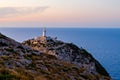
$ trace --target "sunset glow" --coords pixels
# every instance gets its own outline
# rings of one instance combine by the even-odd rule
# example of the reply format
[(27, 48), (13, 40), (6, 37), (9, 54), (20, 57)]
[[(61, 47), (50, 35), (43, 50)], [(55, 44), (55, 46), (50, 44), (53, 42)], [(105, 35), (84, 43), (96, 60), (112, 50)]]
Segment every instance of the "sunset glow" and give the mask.
[(1, 1), (0, 2), (0, 27), (43, 27), (40, 25), (44, 24), (44, 26), (49, 27), (120, 27), (120, 4), (119, 6), (120, 0), (68, 0), (70, 1), (64, 0), (18, 0), (3, 0)]

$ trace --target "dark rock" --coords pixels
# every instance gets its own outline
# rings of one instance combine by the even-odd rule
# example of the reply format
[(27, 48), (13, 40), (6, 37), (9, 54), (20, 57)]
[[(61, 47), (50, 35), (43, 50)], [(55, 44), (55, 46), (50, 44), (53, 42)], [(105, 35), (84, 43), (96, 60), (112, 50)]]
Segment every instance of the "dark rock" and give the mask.
[[(41, 37), (39, 37), (35, 39), (31, 39), (23, 42), (24, 45), (28, 45), (35, 50), (38, 50), (43, 52), (43, 53), (55, 56), (57, 59), (68, 62), (69, 63), (75, 64), (76, 65), (80, 68), (85, 68), (85, 69), (84, 73), (89, 74), (98, 74), (110, 77), (106, 70), (105, 69), (97, 60), (93, 58), (93, 56), (84, 49), (82, 48), (77, 47), (75, 44), (71, 43), (66, 43), (62, 41), (54, 39), (54, 38), (49, 37), (49, 41), (48, 41), (46, 36), (46, 41), (44, 42), (42, 42)], [(34, 45), (35, 41), (38, 44)], [(42, 46), (45, 45), (47, 46)]]
[(49, 38), (51, 37), (45, 38), (48, 40), (46, 41), (42, 40), (43, 41), (39, 41), (42, 39), (39, 37), (39, 38), (26, 41), (22, 44), (16, 41), (1, 34), (0, 35), (0, 44), (1, 42), (0, 51), (0, 80), (5, 80), (3, 79), (12, 80), (87, 80), (111, 80), (110, 76), (109, 76), (105, 70), (87, 51), (83, 49), (79, 49), (76, 45), (69, 43), (65, 43), (61, 41), (59, 41), (55, 39)]

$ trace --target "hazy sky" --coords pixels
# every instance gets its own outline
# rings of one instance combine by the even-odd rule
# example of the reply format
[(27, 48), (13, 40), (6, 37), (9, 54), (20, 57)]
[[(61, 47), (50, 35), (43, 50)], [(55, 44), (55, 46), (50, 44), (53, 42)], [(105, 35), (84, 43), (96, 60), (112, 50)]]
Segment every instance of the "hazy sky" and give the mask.
[(48, 27), (119, 27), (120, 29), (120, 0), (0, 0), (0, 27), (45, 27), (43, 26)]

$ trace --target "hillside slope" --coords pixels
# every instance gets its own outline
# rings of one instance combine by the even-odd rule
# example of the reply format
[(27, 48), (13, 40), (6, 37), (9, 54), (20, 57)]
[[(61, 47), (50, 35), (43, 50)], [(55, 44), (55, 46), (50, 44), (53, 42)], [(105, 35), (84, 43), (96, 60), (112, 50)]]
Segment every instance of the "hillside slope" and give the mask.
[[(30, 47), (24, 45), (12, 39), (7, 37), (0, 33), (0, 80), (110, 80), (110, 78), (107, 73), (104, 72), (104, 69), (99, 66), (98, 67), (99, 70), (103, 70), (104, 74), (99, 74), (98, 72), (94, 73), (90, 73), (85, 67), (80, 67), (80, 66), (68, 61), (64, 60), (59, 60), (61, 59), (54, 55), (51, 55), (45, 53), (47, 52), (39, 51), (35, 50), (30, 48)], [(85, 54), (83, 58), (90, 55), (87, 54)], [(84, 50), (81, 51), (84, 52)], [(94, 63), (94, 58), (93, 61)]]
[(79, 68), (83, 68), (85, 69), (84, 73), (87, 74), (92, 74), (96, 75), (101, 74), (99, 75), (109, 76), (109, 74), (107, 72), (98, 61), (94, 59), (92, 55), (85, 50), (85, 49), (77, 47), (77, 46), (72, 43), (66, 43), (62, 41), (58, 40), (55, 38), (54, 38), (43, 36), (39, 37), (38, 37), (34, 39), (30, 39), (26, 41), (23, 42), (23, 44), (31, 47), (32, 49), (40, 51), (47, 54), (55, 56), (57, 59), (63, 61), (74, 64), (75, 65)]

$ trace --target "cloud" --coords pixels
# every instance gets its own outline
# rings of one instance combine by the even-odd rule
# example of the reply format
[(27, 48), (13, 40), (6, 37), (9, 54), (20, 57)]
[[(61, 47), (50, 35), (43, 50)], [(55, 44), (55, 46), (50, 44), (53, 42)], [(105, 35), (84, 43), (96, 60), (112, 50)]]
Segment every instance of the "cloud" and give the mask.
[(0, 7), (0, 18), (5, 17), (9, 17), (17, 15), (26, 15), (36, 13), (40, 12), (39, 13), (45, 12), (44, 11), (49, 7)]

